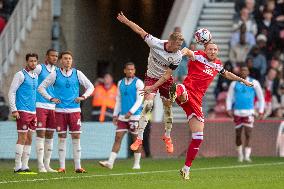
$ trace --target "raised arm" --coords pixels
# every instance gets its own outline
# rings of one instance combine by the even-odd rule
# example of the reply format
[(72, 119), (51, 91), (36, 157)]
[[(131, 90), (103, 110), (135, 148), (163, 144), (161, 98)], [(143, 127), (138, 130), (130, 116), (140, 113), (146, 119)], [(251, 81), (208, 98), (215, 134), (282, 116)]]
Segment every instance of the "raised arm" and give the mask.
[(194, 54), (194, 52), (185, 47), (181, 50), (183, 56), (187, 56), (188, 57), (192, 60), (194, 60), (195, 59)]
[(248, 86), (252, 87), (253, 85), (253, 83), (239, 77), (232, 73), (228, 71), (224, 70), (223, 74), (222, 72), (221, 75), (227, 79), (234, 81), (239, 81), (243, 83)]
[(122, 23), (126, 25), (131, 28), (134, 32), (138, 34), (144, 39), (144, 38), (147, 34), (147, 32), (146, 32), (139, 26), (135, 23), (131, 21), (125, 16), (124, 15), (122, 11), (119, 13), (118, 14), (117, 19)]

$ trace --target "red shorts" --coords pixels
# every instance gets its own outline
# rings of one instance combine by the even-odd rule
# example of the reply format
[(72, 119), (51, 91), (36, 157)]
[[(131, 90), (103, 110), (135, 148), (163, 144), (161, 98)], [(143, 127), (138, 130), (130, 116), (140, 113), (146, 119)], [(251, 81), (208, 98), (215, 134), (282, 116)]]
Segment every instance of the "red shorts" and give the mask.
[(202, 101), (198, 101), (200, 100), (196, 99), (196, 95), (192, 94), (189, 90), (187, 90), (188, 100), (186, 102), (182, 103), (177, 99), (176, 100), (177, 104), (182, 107), (186, 114), (188, 120), (190, 120), (194, 115), (199, 121), (204, 122), (204, 116), (202, 110)]
[(36, 128), (37, 119), (36, 114), (27, 113), (27, 112), (18, 111), (20, 118), (16, 120), (17, 124), (17, 131), (20, 132), (28, 132), (26, 131), (30, 130), (34, 131)]
[[(159, 89), (160, 96), (164, 98), (169, 99), (169, 90), (171, 86), (173, 83), (173, 79), (172, 77), (164, 83), (154, 91), (152, 93), (156, 94)], [(145, 86), (151, 86), (155, 84), (159, 79), (151, 78), (146, 75), (145, 76), (144, 82)]]
[(240, 128), (242, 126), (253, 127), (254, 120), (254, 116), (253, 115), (244, 117), (242, 117), (234, 115), (235, 128)]
[(127, 131), (128, 131), (133, 134), (138, 134), (138, 122), (140, 121), (133, 120), (126, 122), (118, 120), (117, 125), (116, 132)]
[(36, 130), (56, 130), (55, 113), (55, 111), (53, 110), (41, 108), (36, 108), (37, 123), (37, 127)]
[(66, 113), (56, 112), (55, 115), (57, 130), (58, 133), (65, 133), (67, 132), (67, 128), (69, 125), (69, 133), (81, 133), (81, 116), (80, 112)]

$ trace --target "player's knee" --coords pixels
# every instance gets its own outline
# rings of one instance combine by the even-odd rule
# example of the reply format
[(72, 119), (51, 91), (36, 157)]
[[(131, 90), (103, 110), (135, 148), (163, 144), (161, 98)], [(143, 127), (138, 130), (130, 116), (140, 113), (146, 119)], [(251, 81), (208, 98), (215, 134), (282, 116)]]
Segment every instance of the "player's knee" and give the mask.
[(143, 113), (144, 111), (146, 114), (152, 110), (153, 106), (153, 100), (145, 100), (144, 103)]
[(236, 136), (237, 140), (239, 138), (241, 138), (241, 132), (236, 132)]
[(71, 135), (72, 139), (80, 139), (80, 133), (72, 133)]
[(44, 138), (45, 136), (45, 131), (43, 130), (37, 130), (36, 133), (37, 133), (37, 137)]
[(19, 134), (18, 138), (17, 143), (18, 144), (24, 145), (27, 137), (24, 133), (20, 133), (22, 134)]
[(172, 101), (168, 99), (164, 99), (163, 102), (163, 106), (166, 107), (164, 106), (171, 107), (172, 105)]
[(121, 143), (122, 137), (123, 136), (116, 136), (115, 139), (115, 143), (118, 143), (116, 144)]
[(48, 130), (50, 131), (46, 131), (45, 136), (46, 139), (52, 139), (53, 137), (54, 131)]

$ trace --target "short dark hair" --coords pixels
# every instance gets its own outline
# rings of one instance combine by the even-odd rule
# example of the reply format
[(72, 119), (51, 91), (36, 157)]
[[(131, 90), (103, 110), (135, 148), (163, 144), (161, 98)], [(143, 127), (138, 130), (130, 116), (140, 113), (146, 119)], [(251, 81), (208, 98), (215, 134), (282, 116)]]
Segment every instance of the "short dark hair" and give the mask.
[(38, 54), (34, 53), (27, 53), (26, 56), (26, 61), (28, 61), (30, 57), (35, 57), (38, 61)]
[(50, 52), (56, 52), (58, 51), (52, 48), (51, 48), (47, 50), (46, 55), (49, 55)]
[(59, 56), (59, 59), (62, 59), (63, 55), (68, 54), (69, 56), (70, 54), (73, 59), (73, 55), (71, 51), (62, 51)]
[(216, 43), (214, 41), (210, 40), (208, 43), (204, 44), (205, 49), (208, 45), (213, 44), (217, 46), (218, 47)]
[(132, 65), (135, 67), (135, 64), (132, 62), (128, 62), (124, 64), (124, 70), (127, 66)]

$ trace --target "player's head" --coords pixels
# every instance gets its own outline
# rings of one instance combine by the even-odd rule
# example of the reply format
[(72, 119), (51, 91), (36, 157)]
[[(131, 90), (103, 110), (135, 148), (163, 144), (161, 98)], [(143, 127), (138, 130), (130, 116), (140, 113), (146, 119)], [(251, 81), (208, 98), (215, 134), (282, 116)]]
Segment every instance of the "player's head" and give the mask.
[(180, 48), (181, 50), (181, 47), (183, 43), (184, 39), (182, 34), (179, 32), (172, 32), (174, 33), (170, 34), (168, 41), (169, 47), (168, 45), (169, 49), (167, 49), (173, 52), (177, 52)]
[(26, 67), (31, 70), (34, 70), (35, 69), (38, 62), (38, 54), (34, 53), (27, 53), (26, 56)]
[(70, 69), (72, 66), (73, 60), (73, 56), (71, 51), (64, 51), (60, 53), (59, 58), (60, 62), (65, 69)]
[(244, 64), (240, 66), (240, 77), (244, 79), (248, 77), (250, 72), (249, 73), (249, 69), (247, 65), (245, 64)]
[(125, 64), (124, 67), (124, 72), (127, 78), (131, 78), (135, 76), (136, 69), (135, 68), (135, 64), (133, 62), (129, 62)]
[(205, 46), (205, 52), (207, 56), (210, 61), (215, 61), (213, 60), (217, 59), (218, 53), (218, 46), (213, 42), (212, 41), (208, 42)]
[(48, 49), (46, 53), (46, 57), (45, 58), (47, 62), (48, 63), (54, 65), (57, 63), (58, 59), (58, 52), (54, 49)]

